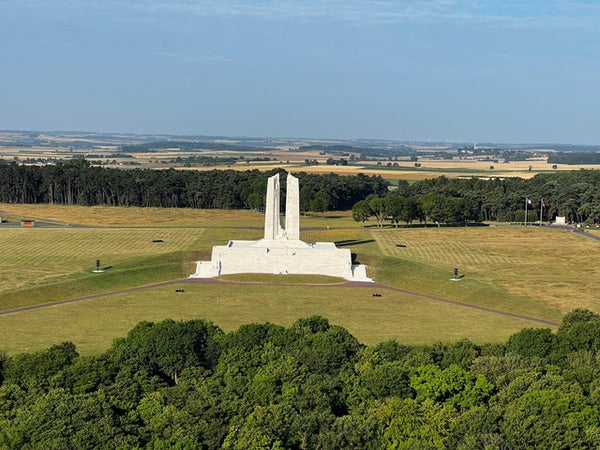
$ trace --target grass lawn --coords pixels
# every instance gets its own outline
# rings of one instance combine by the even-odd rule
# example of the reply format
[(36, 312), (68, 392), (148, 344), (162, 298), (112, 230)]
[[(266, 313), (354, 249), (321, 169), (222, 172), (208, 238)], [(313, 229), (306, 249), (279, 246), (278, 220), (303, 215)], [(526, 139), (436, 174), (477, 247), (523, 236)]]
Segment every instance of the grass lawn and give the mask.
[[(452, 290), (463, 289), (462, 285), (442, 283), (450, 292), (445, 293), (436, 286), (436, 277), (428, 275), (430, 282), (420, 279), (417, 274), (433, 273), (436, 269), (444, 269), (444, 278), (451, 278), (453, 267), (458, 267), (465, 276), (465, 281), (475, 280), (490, 287), (480, 293), (481, 301), (498, 293), (508, 303), (514, 300), (520, 305), (506, 305), (511, 310), (545, 304), (545, 309), (553, 308), (564, 313), (575, 308), (588, 308), (600, 312), (600, 267), (596, 262), (600, 249), (600, 242), (581, 235), (550, 228), (494, 226), (490, 227), (466, 228), (388, 229), (372, 231), (381, 253), (397, 264), (423, 264), (423, 270), (408, 271), (411, 275), (406, 275), (399, 271), (394, 274), (384, 272), (380, 275), (391, 284), (409, 286), (415, 290), (426, 291), (434, 290), (437, 295), (453, 297)], [(505, 296), (502, 291), (510, 294)]]
[(38, 204), (34, 205), (18, 204), (0, 204), (0, 209), (4, 216), (13, 216), (17, 218), (40, 218), (60, 223), (66, 223), (105, 227), (225, 227), (232, 226), (261, 227), (264, 221), (264, 216), (256, 211), (246, 210), (205, 210), (189, 208), (121, 207), (97, 206), (59, 205)]
[(285, 276), (270, 274), (235, 274), (223, 275), (218, 277), (219, 281), (224, 281), (242, 283), (275, 284), (286, 285), (290, 284), (309, 285), (321, 285), (342, 284), (345, 280), (335, 277), (319, 275), (290, 274)]
[[(188, 208), (122, 207), (35, 204), (37, 205), (0, 203), (0, 215), (16, 221), (25, 218), (33, 219), (38, 218), (61, 224), (78, 224), (99, 227), (199, 227), (220, 228), (235, 227), (258, 228), (262, 230), (264, 226), (264, 214), (253, 210), (207, 210)], [(335, 219), (336, 227), (361, 227), (353, 219), (350, 211), (343, 212), (311, 213), (301, 216), (301, 227), (321, 227), (325, 228)]]
[[(224, 278), (234, 282), (226, 285), (185, 285), (185, 294), (175, 294), (172, 287), (154, 288), (147, 291), (112, 296), (0, 317), (0, 349), (11, 353), (72, 339), (85, 352), (103, 351), (115, 337), (123, 335), (139, 320), (204, 317), (229, 330), (250, 321), (269, 321), (286, 325), (301, 317), (320, 314), (347, 328), (366, 344), (393, 338), (409, 343), (426, 343), (467, 337), (479, 342), (502, 340), (523, 327), (540, 325), (388, 290), (382, 298), (372, 298), (373, 288), (351, 288), (336, 286), (339, 280), (322, 277), (285, 278), (266, 275), (239, 275)], [(377, 282), (402, 289), (558, 322), (565, 312), (580, 306), (600, 313), (600, 268), (595, 263), (600, 243), (582, 235), (545, 228), (496, 227), (393, 229), (364, 228), (352, 221), (349, 211), (301, 217), (302, 240), (338, 242), (356, 254), (359, 261), (368, 265), (369, 275)], [(67, 222), (74, 216), (91, 225), (112, 223), (113, 228), (5, 228), (0, 230), (0, 310), (113, 291), (186, 277), (194, 271), (194, 260), (209, 259), (211, 246), (224, 244), (230, 239), (260, 239), (263, 216), (251, 211), (160, 210), (139, 208), (100, 208), (15, 205), (13, 213), (33, 217), (46, 217)], [(466, 277), (460, 282), (450, 282), (454, 266)], [(102, 275), (91, 273), (98, 258), (106, 270)], [(303, 287), (302, 283), (327, 285), (322, 287)], [(127, 221), (140, 226), (121, 228)], [(236, 284), (247, 281), (264, 284)], [(199, 223), (189, 228), (192, 219)]]
[[(166, 318), (181, 319), (204, 318), (212, 321), (228, 332), (243, 324), (267, 321), (288, 326), (299, 318), (317, 314), (328, 318), (332, 323), (344, 326), (363, 343), (371, 344), (392, 339), (411, 344), (432, 343), (440, 341), (453, 341), (466, 337), (478, 342), (501, 341), (523, 327), (536, 327), (540, 324), (450, 305), (386, 290), (377, 290), (383, 297), (373, 298), (373, 287), (351, 288), (330, 286), (314, 287), (294, 286), (228, 285), (190, 284), (186, 283), (139, 292), (101, 298), (14, 314), (0, 317), (0, 345), (8, 354), (39, 349), (68, 340), (74, 342), (81, 353), (97, 353), (105, 350), (115, 338), (123, 336), (140, 320), (159, 321)], [(177, 288), (183, 288), (185, 293), (175, 293)]]

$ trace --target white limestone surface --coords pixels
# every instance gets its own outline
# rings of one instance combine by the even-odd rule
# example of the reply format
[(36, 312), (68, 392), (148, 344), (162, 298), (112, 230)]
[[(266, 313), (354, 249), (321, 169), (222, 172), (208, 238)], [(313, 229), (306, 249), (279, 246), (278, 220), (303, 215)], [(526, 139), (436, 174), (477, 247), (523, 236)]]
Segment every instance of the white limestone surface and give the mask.
[(213, 247), (211, 261), (198, 261), (196, 271), (190, 278), (212, 278), (220, 275), (242, 273), (295, 274), (315, 274), (333, 276), (355, 281), (373, 282), (367, 275), (365, 265), (352, 265), (350, 249), (338, 249), (334, 243), (328, 242), (307, 243), (299, 239), (299, 188), (298, 179), (287, 173), (287, 195), (285, 228), (282, 228), (279, 214), (280, 209), (279, 174), (269, 178), (268, 182), (265, 215), (265, 228), (264, 239), (253, 241), (230, 240), (227, 245)]

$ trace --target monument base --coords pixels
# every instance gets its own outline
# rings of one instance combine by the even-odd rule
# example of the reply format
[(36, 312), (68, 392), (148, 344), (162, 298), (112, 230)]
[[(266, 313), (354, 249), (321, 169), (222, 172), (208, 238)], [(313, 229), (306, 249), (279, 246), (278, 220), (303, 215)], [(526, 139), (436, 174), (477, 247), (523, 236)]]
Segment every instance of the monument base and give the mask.
[(365, 282), (374, 282), (371, 278), (367, 277), (366, 265), (351, 264), (351, 253), (349, 249), (339, 249), (332, 243), (326, 242), (308, 243), (298, 240), (263, 239), (258, 241), (237, 241), (231, 240), (227, 245), (213, 247), (211, 261), (198, 261), (196, 271), (190, 278), (210, 278), (222, 275), (244, 273), (290, 274), (316, 274), (342, 278), (347, 280)]
[(367, 277), (366, 266), (353, 264), (350, 249), (338, 249), (334, 243), (327, 242), (307, 243), (299, 239), (299, 181), (291, 174), (287, 174), (285, 229), (281, 226), (280, 211), (280, 194), (279, 173), (267, 179), (267, 190), (265, 212), (264, 238), (257, 241), (230, 240), (226, 246), (213, 246), (211, 261), (198, 261), (196, 271), (190, 278), (211, 278), (221, 275), (245, 273), (286, 274), (311, 274), (332, 276), (354, 281), (373, 282), (373, 280)]

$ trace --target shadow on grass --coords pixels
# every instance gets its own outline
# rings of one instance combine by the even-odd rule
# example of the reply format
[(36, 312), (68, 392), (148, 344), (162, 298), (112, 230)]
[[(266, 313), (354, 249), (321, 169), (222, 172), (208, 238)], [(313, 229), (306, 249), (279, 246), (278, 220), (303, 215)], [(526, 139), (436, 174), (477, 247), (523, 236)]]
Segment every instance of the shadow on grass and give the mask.
[(375, 240), (374, 239), (362, 240), (351, 239), (349, 240), (336, 241), (335, 244), (336, 246), (341, 247), (355, 245), (365, 244), (375, 242)]

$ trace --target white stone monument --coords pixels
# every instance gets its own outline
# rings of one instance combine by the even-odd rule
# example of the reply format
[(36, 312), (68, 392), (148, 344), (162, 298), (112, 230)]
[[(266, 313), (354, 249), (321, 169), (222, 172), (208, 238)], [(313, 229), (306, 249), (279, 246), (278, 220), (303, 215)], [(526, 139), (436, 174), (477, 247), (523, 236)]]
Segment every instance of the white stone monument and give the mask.
[(299, 239), (299, 186), (298, 179), (288, 173), (287, 177), (285, 227), (282, 227), (280, 217), (280, 194), (279, 173), (268, 179), (265, 216), (264, 238), (257, 241), (230, 240), (227, 245), (213, 247), (211, 261), (198, 261), (196, 271), (190, 278), (212, 278), (220, 275), (242, 273), (297, 274), (317, 274), (343, 278), (347, 280), (366, 282), (374, 281), (367, 277), (366, 265), (352, 264), (350, 249), (338, 249), (334, 243), (328, 242), (307, 243)]

